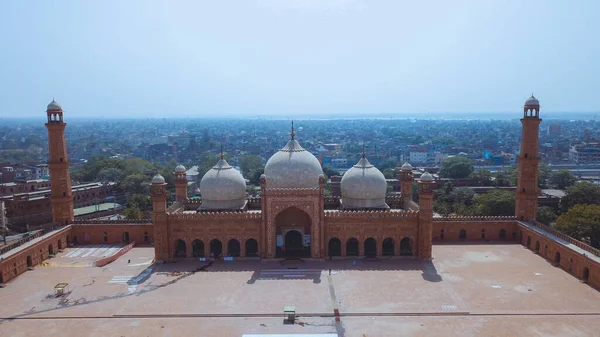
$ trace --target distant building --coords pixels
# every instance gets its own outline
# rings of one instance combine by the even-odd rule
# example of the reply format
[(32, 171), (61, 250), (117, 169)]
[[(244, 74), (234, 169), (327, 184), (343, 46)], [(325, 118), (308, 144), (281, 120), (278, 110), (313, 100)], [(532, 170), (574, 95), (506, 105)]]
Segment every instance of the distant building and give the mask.
[(415, 152), (410, 152), (409, 157), (409, 162), (416, 164), (426, 164), (427, 162), (428, 156), (427, 152), (421, 152), (413, 151)]
[(580, 143), (572, 144), (569, 150), (569, 159), (573, 162), (577, 164), (583, 164), (600, 163), (600, 143), (595, 142), (591, 143), (582, 142)]

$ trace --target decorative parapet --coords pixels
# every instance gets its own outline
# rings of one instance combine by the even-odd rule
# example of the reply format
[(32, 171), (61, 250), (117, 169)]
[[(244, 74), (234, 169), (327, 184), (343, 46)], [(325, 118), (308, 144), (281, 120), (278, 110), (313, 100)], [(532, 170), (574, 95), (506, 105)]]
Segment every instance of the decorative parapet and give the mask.
[(72, 225), (115, 225), (119, 224), (134, 225), (145, 225), (152, 224), (152, 219), (132, 219), (128, 220), (125, 219), (121, 220), (76, 220), (72, 221)]
[(389, 219), (396, 219), (400, 218), (411, 219), (418, 219), (418, 212), (412, 211), (400, 211), (378, 210), (345, 210), (341, 211), (324, 211), (325, 218), (366, 218)]
[(593, 247), (585, 243), (575, 239), (561, 232), (554, 229), (535, 220), (534, 219), (531, 223), (535, 226), (555, 236), (576, 246), (588, 252), (600, 257), (600, 250)]
[(319, 193), (320, 191), (320, 187), (316, 186), (318, 187), (310, 188), (266, 188), (264, 192), (268, 192), (269, 195), (288, 195), (291, 193), (300, 194), (304, 193), (305, 194), (312, 194)]
[(258, 220), (262, 219), (262, 212), (260, 211), (246, 212), (248, 211), (226, 211), (222, 212), (213, 212), (189, 213), (185, 213), (169, 214), (169, 220), (216, 220), (214, 219), (223, 220)]
[(514, 216), (449, 216), (445, 217), (434, 217), (432, 221), (515, 221), (517, 218)]
[(188, 199), (184, 201), (184, 204), (187, 205), (198, 205), (198, 206), (202, 204), (202, 199), (196, 198), (194, 199)]
[(259, 204), (261, 203), (261, 197), (249, 197), (251, 198), (247, 198), (248, 203)]

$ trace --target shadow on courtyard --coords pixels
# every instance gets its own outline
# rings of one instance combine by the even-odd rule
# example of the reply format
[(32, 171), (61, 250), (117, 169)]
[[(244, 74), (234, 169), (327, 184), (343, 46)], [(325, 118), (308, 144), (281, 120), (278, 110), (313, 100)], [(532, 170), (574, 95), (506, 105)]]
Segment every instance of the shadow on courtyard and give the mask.
[(191, 260), (186, 260), (154, 265), (152, 273), (174, 276), (179, 276), (199, 272), (253, 272), (247, 283), (252, 284), (263, 281), (308, 279), (320, 284), (322, 276), (347, 271), (366, 271), (370, 272), (385, 271), (421, 271), (424, 280), (430, 282), (441, 282), (442, 278), (432, 262), (410, 259), (367, 258), (315, 261), (305, 260), (283, 260), (271, 261), (249, 260), (237, 260), (231, 261), (215, 260), (212, 264)]

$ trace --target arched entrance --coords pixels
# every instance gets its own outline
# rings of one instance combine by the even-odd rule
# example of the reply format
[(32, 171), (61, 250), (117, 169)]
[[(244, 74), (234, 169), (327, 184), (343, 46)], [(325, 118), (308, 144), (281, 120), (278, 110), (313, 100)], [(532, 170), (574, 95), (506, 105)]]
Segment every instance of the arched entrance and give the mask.
[(62, 244), (62, 242), (60, 238), (58, 241), (58, 249), (61, 250), (63, 249)]
[(586, 266), (583, 271), (583, 280), (584, 282), (588, 282), (589, 278), (589, 270)]
[(558, 252), (556, 252), (554, 262), (556, 263), (554, 264), (560, 265), (561, 257), (560, 253)]
[(240, 255), (240, 245), (239, 241), (235, 239), (231, 239), (228, 243), (228, 256), (239, 257)]
[(375, 239), (373, 238), (369, 238), (365, 240), (364, 245), (364, 255), (368, 257), (373, 257), (377, 256), (377, 244)]
[(186, 257), (187, 255), (186, 242), (180, 239), (176, 241), (175, 248), (175, 257)]
[(291, 207), (282, 211), (275, 217), (276, 233), (276, 256), (281, 257), (311, 257), (311, 226), (312, 222), (310, 216), (305, 212), (295, 207)]
[(27, 256), (27, 267), (31, 267), (33, 266), (32, 261), (32, 260), (31, 256)]
[(467, 236), (466, 231), (467, 230), (461, 229), (459, 233), (459, 239), (461, 240), (465, 240)]
[(301, 257), (305, 256), (304, 238), (300, 232), (296, 230), (288, 230), (285, 235), (284, 241), (284, 245), (282, 248), (282, 252), (285, 257)]
[(204, 257), (204, 245), (203, 241), (197, 239), (192, 242), (193, 256), (198, 257)]
[(501, 240), (505, 240), (506, 238), (506, 231), (505, 229), (501, 229), (499, 233), (499, 239)]
[(129, 234), (128, 232), (124, 232), (123, 235), (123, 242), (125, 243), (129, 243)]
[(248, 239), (245, 244), (246, 252), (246, 256), (249, 257), (257, 257), (258, 255), (258, 244), (256, 240), (254, 239)]
[(529, 235), (527, 238), (527, 248), (531, 248), (531, 238)]
[(400, 255), (403, 256), (412, 256), (412, 250), (410, 238), (406, 237), (400, 241)]
[(221, 241), (217, 239), (213, 239), (210, 243), (210, 257), (221, 257), (222, 253), (222, 245)]
[(337, 238), (332, 238), (329, 240), (328, 247), (328, 256), (341, 256), (341, 241)]
[(384, 239), (382, 245), (382, 255), (385, 256), (394, 256), (394, 246), (395, 244), (393, 239), (388, 237), (389, 238)]
[(540, 244), (539, 241), (536, 241), (535, 248), (535, 252), (538, 253), (539, 253), (540, 248)]
[(359, 254), (359, 243), (357, 239), (355, 238), (349, 238), (346, 245), (346, 256), (358, 256)]
[(53, 250), (53, 245), (51, 244), (49, 244), (48, 249), (48, 254), (51, 255), (52, 255), (54, 251)]

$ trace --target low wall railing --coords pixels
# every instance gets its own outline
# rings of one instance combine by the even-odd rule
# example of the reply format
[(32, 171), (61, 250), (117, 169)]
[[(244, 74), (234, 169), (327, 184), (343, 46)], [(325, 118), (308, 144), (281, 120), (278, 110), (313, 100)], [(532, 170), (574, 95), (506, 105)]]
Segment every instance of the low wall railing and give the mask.
[(433, 217), (433, 221), (475, 221), (515, 221), (517, 217), (511, 216), (448, 216), (446, 217)]
[(28, 242), (49, 232), (50, 231), (43, 230), (39, 230), (35, 232), (30, 234), (25, 233), (23, 237), (22, 238), (7, 244), (7, 245), (0, 248), (0, 255), (5, 253), (24, 244)]
[(534, 219), (531, 223), (535, 226), (557, 237), (578, 247), (581, 249), (600, 257), (600, 250), (589, 245), (585, 243), (575, 239), (559, 231), (541, 223), (535, 220)]
[(94, 266), (97, 267), (101, 267), (106, 265), (114, 261), (126, 253), (130, 250), (135, 246), (135, 241), (134, 241), (129, 244), (121, 249), (116, 253), (112, 255), (99, 260), (94, 262)]

